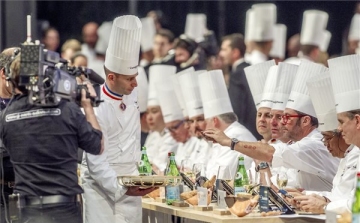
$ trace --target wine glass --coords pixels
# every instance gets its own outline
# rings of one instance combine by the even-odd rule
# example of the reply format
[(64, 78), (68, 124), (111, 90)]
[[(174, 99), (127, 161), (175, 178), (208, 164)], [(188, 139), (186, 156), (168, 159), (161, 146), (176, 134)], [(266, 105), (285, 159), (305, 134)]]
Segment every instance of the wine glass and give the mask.
[(220, 166), (219, 165), (218, 170), (217, 178), (225, 181), (231, 186), (233, 186), (233, 182), (235, 175), (232, 173), (231, 172), (230, 168), (227, 166)]
[(278, 173), (277, 176), (277, 183), (280, 189), (282, 189), (287, 186), (288, 178), (287, 174), (285, 173), (287, 172), (282, 171)]
[(193, 176), (193, 178), (191, 179), (193, 182), (197, 182), (195, 181), (200, 177), (203, 172), (204, 175), (204, 164), (202, 163), (195, 163), (193, 166), (192, 170)]
[(191, 179), (192, 179), (194, 174), (193, 171), (193, 164), (191, 160), (189, 159), (184, 159), (181, 161), (180, 172), (181, 172), (185, 174), (185, 175)]

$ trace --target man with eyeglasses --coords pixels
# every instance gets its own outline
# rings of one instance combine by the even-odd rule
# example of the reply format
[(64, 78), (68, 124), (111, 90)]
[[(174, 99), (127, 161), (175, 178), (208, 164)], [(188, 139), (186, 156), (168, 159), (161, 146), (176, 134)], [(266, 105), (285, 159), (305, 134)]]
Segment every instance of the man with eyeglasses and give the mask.
[(344, 209), (351, 210), (351, 205), (350, 201), (353, 197), (355, 189), (355, 184), (357, 169), (358, 158), (360, 154), (360, 150), (352, 145), (347, 144), (342, 136), (340, 131), (336, 130), (337, 126), (337, 120), (335, 106), (335, 102), (329, 72), (325, 72), (320, 74), (314, 78), (307, 82), (308, 90), (318, 117), (319, 117), (319, 129), (324, 137), (321, 140), (333, 156), (341, 159), (337, 172), (333, 180), (333, 187), (331, 192), (327, 192), (305, 191), (306, 195), (297, 193), (292, 195), (295, 197), (292, 204), (297, 207), (303, 210), (315, 213), (325, 213), (325, 210), (335, 210), (340, 208)]
[(296, 76), (282, 119), (286, 133), (294, 143), (290, 145), (286, 144), (274, 144), (270, 145), (262, 143), (240, 142), (235, 142), (231, 139), (225, 136), (222, 132), (217, 129), (209, 129), (205, 131), (205, 135), (214, 139), (222, 145), (227, 146), (233, 145), (233, 149), (251, 157), (255, 159), (261, 160), (272, 163), (273, 168), (282, 166), (298, 170), (298, 182), (300, 187), (309, 190), (330, 191), (332, 187), (332, 181), (335, 175), (339, 160), (332, 157), (329, 153), (324, 145), (321, 141), (322, 136), (317, 129), (318, 125), (318, 121), (307, 90), (306, 83), (307, 79), (312, 77), (327, 70), (324, 66), (310, 62), (302, 61), (297, 71)]

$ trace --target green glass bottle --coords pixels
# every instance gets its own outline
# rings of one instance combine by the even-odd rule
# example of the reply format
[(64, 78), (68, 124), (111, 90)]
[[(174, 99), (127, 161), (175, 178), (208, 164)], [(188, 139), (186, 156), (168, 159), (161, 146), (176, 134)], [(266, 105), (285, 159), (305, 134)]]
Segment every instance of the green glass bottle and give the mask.
[(142, 150), (141, 161), (139, 163), (138, 169), (140, 176), (147, 176), (152, 175), (152, 167), (149, 161), (146, 151), (146, 147), (144, 146), (143, 145), (141, 152)]
[(354, 197), (352, 208), (352, 223), (359, 223), (360, 221), (360, 172), (358, 173), (357, 174), (357, 181), (356, 188), (355, 192)]
[(244, 157), (242, 156), (239, 157), (239, 162), (237, 171), (234, 182), (234, 193), (235, 197), (238, 193), (242, 193), (246, 192), (245, 187), (245, 185), (249, 185), (249, 181), (248, 177), (244, 164)]
[[(166, 204), (170, 205), (175, 201), (180, 201), (180, 190), (179, 186), (171, 185), (171, 184), (174, 181), (170, 180), (170, 181), (170, 185), (166, 186), (165, 191)], [(166, 175), (167, 176), (180, 176), (180, 174), (175, 161), (175, 154), (172, 152), (168, 154), (170, 158), (170, 161), (167, 168)]]

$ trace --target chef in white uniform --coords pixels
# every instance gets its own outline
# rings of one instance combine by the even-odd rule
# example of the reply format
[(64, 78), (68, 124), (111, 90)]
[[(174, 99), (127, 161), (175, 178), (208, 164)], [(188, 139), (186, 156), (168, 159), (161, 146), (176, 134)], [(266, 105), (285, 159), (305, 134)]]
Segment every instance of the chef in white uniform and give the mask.
[[(199, 83), (201, 83), (200, 88), (201, 99), (203, 103), (204, 115), (207, 128), (211, 128), (215, 127), (220, 129), (225, 132), (226, 135), (231, 138), (235, 138), (239, 140), (252, 141), (256, 141), (256, 138), (244, 126), (237, 122), (237, 118), (232, 108), (225, 82), (222, 71), (220, 70), (214, 70), (199, 74), (198, 79)], [(217, 175), (219, 166), (228, 167), (230, 173), (235, 177), (236, 170), (238, 165), (238, 159), (240, 154), (231, 150), (229, 146), (222, 146), (218, 143), (214, 143), (212, 150), (211, 156), (208, 162), (206, 170), (206, 177), (210, 179), (213, 175)], [(252, 159), (246, 159), (246, 166), (250, 167)]]
[(274, 36), (274, 27), (276, 23), (277, 13), (277, 9), (275, 4), (268, 3), (252, 4), (252, 8), (247, 11), (246, 18), (245, 37), (245, 41), (247, 45), (251, 51), (245, 55), (245, 61), (252, 65), (265, 62), (265, 61), (269, 60), (269, 54), (271, 50), (273, 42)]
[(306, 10), (303, 14), (303, 18), (301, 31), (300, 36), (300, 50), (297, 57), (290, 57), (283, 62), (299, 65), (301, 60), (306, 60), (315, 62), (318, 61), (320, 51), (319, 47), (324, 43), (326, 36), (325, 31), (328, 21), (328, 13), (322, 11), (316, 10)]
[[(327, 149), (321, 141), (322, 137), (321, 133), (317, 130), (317, 123), (316, 114), (310, 100), (306, 86), (306, 80), (315, 75), (328, 70), (324, 66), (310, 62), (302, 61), (298, 69), (295, 81), (285, 109), (283, 118), (284, 126), (291, 140), (296, 142), (290, 145), (284, 144), (274, 144), (270, 145), (262, 143), (240, 142), (236, 143), (235, 150), (245, 154), (255, 159), (271, 162), (273, 167), (280, 167), (282, 166), (299, 170), (298, 175), (298, 182), (303, 189), (313, 190), (330, 191), (332, 187), (332, 181), (334, 177), (339, 163), (338, 159), (331, 156)], [(232, 140), (227, 137), (220, 131), (216, 129), (209, 129), (204, 132), (207, 136), (213, 138), (221, 144), (225, 146), (231, 145)]]
[(140, 160), (140, 120), (139, 110), (137, 102), (137, 84), (136, 80), (140, 42), (141, 30), (141, 21), (135, 16), (128, 15), (115, 18), (111, 32), (109, 46), (107, 50), (105, 63), (106, 73), (106, 81), (101, 90), (101, 98), (105, 101), (96, 108), (96, 115), (103, 132), (105, 143), (105, 148), (104, 153), (100, 156), (94, 156), (90, 154), (85, 154), (88, 169), (84, 172), (83, 183), (85, 201), (85, 222), (90, 223), (117, 223), (121, 222), (138, 223), (142, 222), (141, 196), (142, 196), (152, 191), (152, 189), (141, 189), (137, 187), (133, 187), (129, 188), (122, 186), (118, 183), (117, 176), (126, 175), (138, 175), (136, 162)]
[[(256, 123), (259, 134), (263, 135), (263, 140), (269, 144), (282, 143), (282, 142), (272, 138), (271, 114), (271, 110), (275, 97), (275, 91), (280, 89), (283, 90), (284, 88), (277, 86), (278, 76), (278, 67), (273, 60), (258, 64), (245, 68), (246, 75), (253, 97), (255, 103), (257, 107), (257, 121)], [(273, 184), (277, 186), (277, 182), (276, 175), (281, 172), (285, 172), (288, 176), (288, 186), (296, 186), (297, 178), (297, 173), (294, 169), (282, 167), (275, 167), (271, 169), (271, 180)], [(260, 163), (259, 159), (252, 163), (251, 171), (255, 171), (255, 166)], [(291, 85), (288, 91), (289, 91), (287, 95), (289, 95), (291, 89)], [(293, 81), (294, 79), (289, 78), (289, 81)], [(288, 74), (290, 77), (295, 75)], [(255, 177), (255, 174), (252, 175)]]
[(256, 64), (248, 67), (244, 68), (244, 70), (249, 87), (257, 110), (256, 119), (256, 127), (257, 131), (263, 138), (268, 143), (271, 139), (270, 119), (271, 105), (271, 99), (266, 101), (262, 101), (262, 98), (265, 84), (269, 70), (273, 66), (275, 66), (275, 60), (270, 60), (265, 62)]
[[(198, 139), (195, 137), (191, 137), (189, 130), (186, 125), (182, 109), (176, 95), (174, 88), (173, 80), (173, 76), (169, 74), (162, 78), (157, 80), (156, 84), (157, 88), (157, 93), (165, 124), (171, 135), (178, 143), (178, 147), (175, 156), (175, 160), (178, 167), (181, 167), (182, 160), (189, 159), (194, 150), (196, 150), (198, 145)], [(192, 170), (192, 163), (188, 162), (189, 165), (183, 167)]]
[(147, 148), (147, 153), (149, 160), (153, 167), (153, 170), (158, 174), (162, 174), (167, 166), (168, 157), (168, 153), (172, 152), (176, 153), (178, 144), (173, 138), (170, 133), (170, 131), (166, 128), (163, 116), (162, 110), (159, 103), (157, 91), (157, 87), (155, 84), (157, 79), (161, 79), (168, 75), (175, 74), (176, 70), (176, 66), (164, 65), (151, 65), (149, 71), (149, 91), (147, 109), (147, 120), (150, 130), (148, 137), (145, 143), (145, 147)]
[[(306, 211), (319, 213), (323, 213), (327, 210), (334, 210), (334, 208), (339, 208), (351, 210), (351, 207), (348, 207), (347, 202), (342, 201), (352, 199), (355, 191), (355, 186), (357, 170), (357, 166), (360, 153), (359, 149), (353, 145), (346, 144), (339, 131), (336, 130), (338, 126), (335, 105), (335, 101), (330, 78), (329, 72), (327, 71), (316, 76), (307, 82), (308, 89), (319, 121), (319, 130), (322, 131), (323, 137), (323, 141), (333, 156), (341, 158), (337, 173), (333, 180), (333, 187), (331, 192), (322, 192), (306, 191), (306, 196), (295, 196), (295, 201), (298, 201), (297, 206)], [(314, 196), (313, 194), (321, 195), (319, 196)]]

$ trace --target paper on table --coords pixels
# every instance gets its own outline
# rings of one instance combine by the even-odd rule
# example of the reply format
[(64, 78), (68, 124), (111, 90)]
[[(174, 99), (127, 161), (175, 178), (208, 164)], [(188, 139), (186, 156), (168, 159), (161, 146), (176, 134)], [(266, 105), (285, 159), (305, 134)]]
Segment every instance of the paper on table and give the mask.
[(202, 207), (206, 207), (207, 205), (207, 196), (208, 198), (207, 194), (208, 194), (207, 188), (199, 187), (197, 189), (198, 193), (197, 191), (198, 201), (198, 206)]
[(226, 209), (227, 207), (225, 200), (226, 194), (226, 192), (222, 190), (217, 190), (218, 200), (217, 199), (218, 208), (221, 209)]

